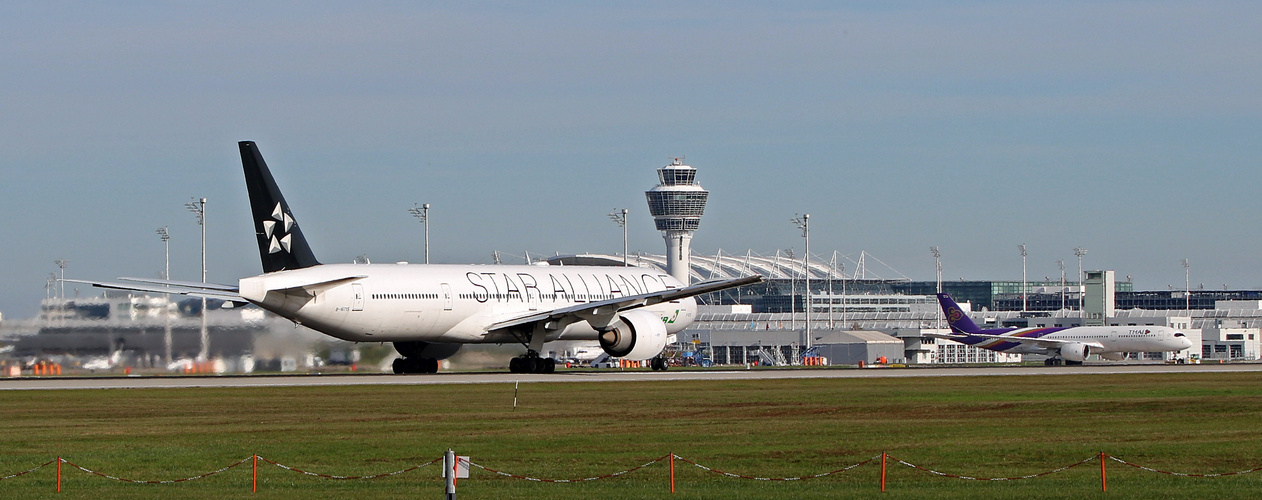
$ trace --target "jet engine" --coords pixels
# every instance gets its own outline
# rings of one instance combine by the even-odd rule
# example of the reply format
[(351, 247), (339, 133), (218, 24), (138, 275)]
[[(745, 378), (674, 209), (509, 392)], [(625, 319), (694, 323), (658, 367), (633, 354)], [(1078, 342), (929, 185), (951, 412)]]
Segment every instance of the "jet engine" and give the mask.
[(638, 309), (621, 314), (619, 320), (610, 325), (610, 329), (600, 333), (599, 342), (604, 351), (611, 356), (631, 360), (647, 360), (660, 354), (666, 345), (668, 334), (664, 323), (657, 315), (649, 311)]
[(461, 344), (435, 343), (420, 341), (407, 341), (405, 342), (393, 342), (394, 346), (397, 352), (406, 358), (427, 358), (439, 360), (446, 359), (454, 355), (461, 348)]
[(1121, 361), (1126, 359), (1126, 353), (1122, 352), (1108, 352), (1106, 353), (1099, 353), (1100, 357), (1107, 360), (1116, 361)]
[(1074, 343), (1063, 346), (1059, 349), (1060, 357), (1068, 361), (1077, 362), (1083, 362), (1090, 354), (1090, 348), (1088, 345), (1079, 343)]

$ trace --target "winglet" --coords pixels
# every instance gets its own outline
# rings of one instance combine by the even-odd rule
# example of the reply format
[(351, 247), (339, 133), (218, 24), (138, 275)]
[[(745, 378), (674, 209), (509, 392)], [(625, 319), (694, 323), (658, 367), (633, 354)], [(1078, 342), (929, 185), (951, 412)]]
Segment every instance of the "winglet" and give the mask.
[(319, 264), (303, 235), (255, 143), (251, 141), (240, 141), (239, 145), (246, 182), (249, 195), (263, 270), (267, 273), (283, 270), (311, 267)]
[(945, 293), (939, 293), (937, 296), (944, 313), (953, 332), (958, 333), (979, 333), (981, 330), (949, 295)]

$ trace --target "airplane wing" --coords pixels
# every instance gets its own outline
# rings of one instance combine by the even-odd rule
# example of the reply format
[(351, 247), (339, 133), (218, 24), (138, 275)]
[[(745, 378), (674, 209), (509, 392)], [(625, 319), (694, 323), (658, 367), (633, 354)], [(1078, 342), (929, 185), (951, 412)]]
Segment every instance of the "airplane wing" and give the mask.
[(1057, 349), (1066, 345), (1075, 344), (1082, 344), (1099, 349), (1104, 349), (1103, 345), (1097, 342), (1084, 342), (1075, 340), (1057, 339), (1049, 339), (1045, 337), (1023, 337), (1012, 335), (1001, 335), (974, 333), (960, 334), (948, 334), (926, 333), (925, 336), (957, 341), (970, 338), (975, 338), (1033, 345), (1045, 349)]
[(709, 281), (681, 288), (672, 289), (569, 306), (548, 311), (537, 312), (498, 322), (487, 327), (488, 331), (498, 330), (540, 322), (544, 322), (546, 328), (547, 323), (569, 324), (578, 320), (587, 320), (595, 326), (607, 325), (617, 318), (617, 313), (628, 310), (731, 288), (757, 283), (763, 280), (761, 276), (753, 276), (726, 280)]
[(137, 278), (128, 278), (124, 277), (118, 279), (129, 283), (119, 283), (85, 280), (67, 279), (62, 281), (88, 284), (99, 288), (147, 293), (170, 294), (175, 294), (228, 301), (238, 304), (247, 304), (245, 300), (240, 297), (237, 286), (230, 285)]

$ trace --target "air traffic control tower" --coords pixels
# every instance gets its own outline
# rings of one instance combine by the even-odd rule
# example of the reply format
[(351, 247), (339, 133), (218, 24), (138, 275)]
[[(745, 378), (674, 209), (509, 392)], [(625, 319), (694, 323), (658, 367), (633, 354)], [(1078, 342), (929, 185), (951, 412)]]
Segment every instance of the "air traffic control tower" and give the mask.
[(659, 185), (645, 192), (650, 213), (654, 217), (656, 228), (662, 232), (667, 248), (667, 272), (685, 284), (690, 284), (690, 242), (703, 214), (708, 194), (695, 180), (696, 169), (683, 163), (676, 157), (670, 164), (658, 170)]

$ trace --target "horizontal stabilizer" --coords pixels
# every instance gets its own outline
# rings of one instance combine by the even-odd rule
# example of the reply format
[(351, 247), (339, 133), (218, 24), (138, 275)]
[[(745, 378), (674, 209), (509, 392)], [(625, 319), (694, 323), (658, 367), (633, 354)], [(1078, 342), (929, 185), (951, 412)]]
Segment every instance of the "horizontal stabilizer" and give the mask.
[(198, 289), (216, 290), (236, 292), (238, 288), (236, 285), (228, 285), (208, 283), (181, 281), (162, 280), (143, 278), (125, 277), (121, 277), (116, 279), (123, 281), (143, 283), (147, 284)]
[[(117, 283), (67, 279), (62, 281), (88, 284), (99, 288), (146, 293), (165, 294), (174, 294), (228, 301), (241, 304), (248, 303), (237, 292), (235, 287), (227, 285), (213, 285), (213, 287), (192, 287), (176, 286), (171, 282), (165, 282), (171, 286), (165, 286), (160, 284), (138, 283)], [(209, 285), (207, 284), (195, 283), (198, 285)]]

